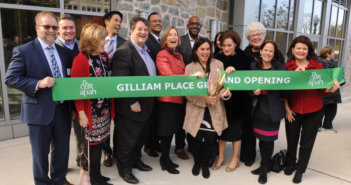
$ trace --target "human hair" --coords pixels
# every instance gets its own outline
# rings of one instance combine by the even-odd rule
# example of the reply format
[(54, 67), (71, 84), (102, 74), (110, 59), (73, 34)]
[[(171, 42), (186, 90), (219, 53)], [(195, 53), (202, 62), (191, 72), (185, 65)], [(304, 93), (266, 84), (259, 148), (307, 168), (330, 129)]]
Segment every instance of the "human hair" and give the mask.
[[(274, 41), (270, 40), (265, 40), (261, 46), (260, 49), (260, 51), (263, 50), (264, 47), (268, 44), (272, 44), (274, 49), (274, 55), (271, 62), (272, 66), (277, 66), (281, 65), (279, 61), (278, 62), (279, 58), (279, 50), (277, 45)], [(263, 65), (262, 57), (259, 57), (256, 64), (257, 68), (262, 69)]]
[(35, 17), (35, 22), (37, 27), (38, 26), (40, 25), (40, 19), (44, 16), (49, 15), (56, 19), (57, 23), (58, 22), (58, 18), (57, 17), (54, 13), (50, 12), (42, 11), (38, 13), (37, 13)]
[[(120, 16), (122, 22), (123, 18), (123, 14), (120, 12), (116, 10), (117, 11), (112, 11), (105, 13), (104, 17), (103, 15), (103, 19), (104, 21), (102, 22), (105, 22), (105, 20), (110, 20), (113, 15), (116, 14)], [(105, 23), (104, 24), (106, 27)]]
[(245, 34), (247, 39), (249, 39), (250, 33), (251, 32), (257, 30), (258, 30), (265, 36), (262, 38), (265, 38), (266, 34), (266, 29), (264, 25), (260, 22), (251, 22), (246, 28)]
[(317, 56), (314, 49), (313, 45), (311, 41), (308, 37), (301, 35), (303, 36), (299, 36), (295, 38), (294, 38), (288, 50), (287, 57), (288, 55), (289, 59), (295, 59), (295, 57), (293, 53), (292, 54), (292, 49), (294, 48), (297, 43), (301, 43), (307, 45), (308, 49), (307, 59), (309, 60), (312, 59), (317, 59)]
[(101, 47), (98, 44), (99, 42), (107, 36), (107, 32), (105, 28), (102, 26), (95, 23), (87, 23), (83, 28), (80, 37), (80, 45), (79, 47), (80, 51), (84, 53), (85, 54), (90, 54), (97, 50), (97, 47)]
[(159, 15), (159, 13), (157, 12), (153, 12), (148, 16), (147, 21), (150, 22), (150, 19), (152, 15)]
[(333, 48), (333, 47), (328, 45), (324, 47), (320, 50), (320, 57), (325, 58), (323, 59), (327, 58), (327, 54), (331, 55), (332, 54), (334, 49)]
[(143, 22), (147, 27), (149, 26), (148, 21), (144, 18), (139, 16), (135, 16), (130, 22), (130, 30), (134, 31), (133, 30), (135, 29), (136, 25), (139, 21)]
[(224, 32), (221, 35), (221, 44), (223, 45), (224, 40), (230, 38), (236, 45), (235, 49), (239, 48), (241, 43), (241, 39), (238, 33), (232, 30), (228, 30)]
[(59, 21), (64, 20), (69, 20), (74, 22), (74, 25), (76, 23), (75, 19), (72, 15), (68, 14), (63, 14), (59, 17)]
[(215, 35), (214, 42), (214, 53), (219, 53), (220, 49), (220, 48), (217, 44), (217, 40), (218, 38), (221, 42), (221, 37), (223, 32), (219, 32)]
[(180, 45), (180, 39), (178, 30), (173, 26), (169, 26), (171, 27), (167, 27), (163, 33), (160, 44), (161, 46), (161, 48), (166, 48), (167, 46), (166, 40), (168, 36), (169, 35), (171, 30), (174, 29), (177, 33), (178, 40), (177, 47)]
[(192, 62), (193, 62), (197, 63), (196, 62), (200, 63), (199, 59), (196, 53), (197, 50), (202, 44), (207, 43), (209, 44), (210, 50), (210, 55), (206, 64), (206, 71), (205, 71), (206, 73), (210, 72), (210, 63), (212, 59), (212, 48), (211, 41), (209, 39), (200, 37), (200, 38), (195, 41), (192, 51)]

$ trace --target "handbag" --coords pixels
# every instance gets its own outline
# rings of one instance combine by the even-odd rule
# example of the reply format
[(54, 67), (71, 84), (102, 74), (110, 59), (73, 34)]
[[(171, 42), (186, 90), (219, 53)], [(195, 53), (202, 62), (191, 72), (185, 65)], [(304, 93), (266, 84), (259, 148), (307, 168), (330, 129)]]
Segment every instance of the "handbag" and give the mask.
[(280, 150), (279, 152), (274, 155), (271, 161), (271, 171), (278, 173), (285, 168), (286, 164), (286, 155), (287, 151), (285, 150)]

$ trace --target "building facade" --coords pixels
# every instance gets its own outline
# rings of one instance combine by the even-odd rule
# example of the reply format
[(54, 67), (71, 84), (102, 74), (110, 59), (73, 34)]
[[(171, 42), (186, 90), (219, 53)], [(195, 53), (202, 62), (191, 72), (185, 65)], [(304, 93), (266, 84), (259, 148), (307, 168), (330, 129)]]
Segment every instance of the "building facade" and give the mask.
[(181, 35), (187, 33), (186, 25), (190, 16), (195, 15), (200, 16), (203, 26), (200, 35), (213, 39), (215, 32), (233, 29), (239, 33), (242, 38), (242, 49), (249, 45), (244, 33), (247, 25), (253, 21), (261, 21), (267, 28), (266, 38), (276, 41), (281, 51), (285, 54), (293, 38), (299, 35), (306, 35), (312, 40), (317, 52), (325, 45), (332, 45), (335, 49), (335, 57), (339, 62), (339, 66), (345, 67), (345, 80), (351, 80), (351, 45), (350, 10), (351, 0), (51, 0), (47, 1), (37, 0), (18, 1), (10, 0), (0, 0), (0, 37), (3, 41), (0, 46), (0, 140), (11, 139), (28, 135), (27, 126), (20, 122), (21, 92), (7, 87), (4, 82), (6, 72), (12, 53), (12, 49), (36, 37), (34, 18), (35, 14), (40, 11), (50, 11), (59, 15), (65, 13), (71, 14), (76, 18), (78, 38), (83, 25), (93, 22), (102, 24), (102, 17), (106, 11), (115, 10), (121, 11), (124, 17), (119, 35), (127, 39), (129, 35), (129, 22), (134, 16), (139, 15), (146, 17), (150, 12), (158, 12), (161, 16), (166, 27), (171, 25), (177, 27)]

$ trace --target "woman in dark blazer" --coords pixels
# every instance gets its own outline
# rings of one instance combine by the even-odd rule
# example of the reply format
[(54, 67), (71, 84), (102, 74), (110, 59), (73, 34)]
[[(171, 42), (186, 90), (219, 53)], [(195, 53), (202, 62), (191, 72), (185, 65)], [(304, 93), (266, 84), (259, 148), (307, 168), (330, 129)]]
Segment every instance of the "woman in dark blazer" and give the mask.
[[(261, 159), (260, 167), (252, 171), (252, 174), (259, 175), (258, 182), (264, 185), (267, 181), (267, 174), (270, 170), (271, 158), (273, 153), (274, 147), (274, 142), (278, 137), (279, 128), (281, 119), (284, 118), (285, 113), (284, 106), (284, 101), (280, 94), (280, 91), (267, 91), (258, 89), (252, 92), (255, 96), (253, 100), (254, 105), (253, 112), (253, 130), (256, 136), (259, 140), (259, 144)], [(278, 60), (278, 50), (277, 46), (274, 41), (265, 41), (262, 45), (260, 49), (260, 56), (258, 59), (257, 63), (251, 63), (251, 70), (286, 70), (285, 66), (280, 64)]]

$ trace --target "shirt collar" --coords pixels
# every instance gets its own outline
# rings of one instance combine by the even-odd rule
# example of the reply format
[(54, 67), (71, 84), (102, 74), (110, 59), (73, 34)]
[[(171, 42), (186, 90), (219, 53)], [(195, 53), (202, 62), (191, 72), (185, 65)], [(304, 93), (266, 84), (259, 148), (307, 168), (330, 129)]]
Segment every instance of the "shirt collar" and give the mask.
[(150, 33), (156, 40), (160, 39), (161, 41), (161, 36), (159, 37), (154, 34), (151, 32)]
[(107, 41), (111, 40), (112, 39), (114, 42), (115, 44), (117, 41), (117, 37), (118, 35), (117, 34), (115, 35), (111, 38), (109, 36), (107, 35), (105, 39)]
[(37, 38), (41, 46), (44, 50), (48, 47), (53, 47), (54, 49), (55, 50), (56, 50), (55, 43), (54, 43), (51, 45), (49, 45), (43, 41), (43, 40), (38, 37)]
[(65, 45), (70, 45), (68, 46), (74, 45), (77, 41), (77, 40), (75, 37), (73, 43), (71, 44), (59, 36), (58, 37), (59, 41)]
[[(188, 36), (190, 41), (195, 41), (190, 35), (189, 31), (188, 33)], [(199, 38), (199, 35), (196, 37)]]
[(142, 52), (143, 51), (147, 52), (148, 48), (145, 43), (143, 47), (144, 48), (142, 48), (133, 41), (133, 39), (131, 39), (131, 41), (134, 46), (138, 51), (138, 52)]

